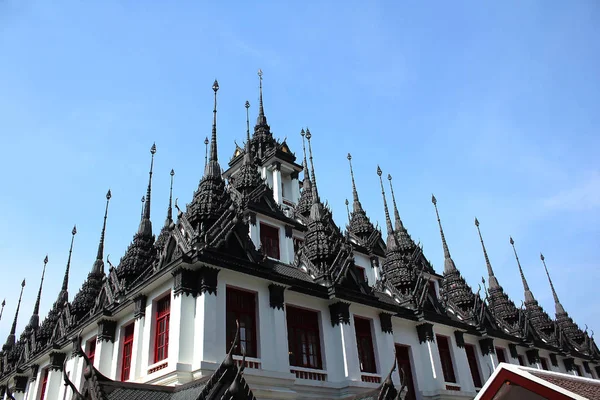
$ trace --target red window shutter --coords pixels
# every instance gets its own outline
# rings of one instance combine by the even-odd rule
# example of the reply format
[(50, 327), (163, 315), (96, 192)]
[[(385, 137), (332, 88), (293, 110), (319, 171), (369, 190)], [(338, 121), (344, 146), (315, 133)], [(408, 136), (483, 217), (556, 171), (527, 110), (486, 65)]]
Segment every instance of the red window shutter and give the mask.
[(286, 316), (288, 332), (288, 345), (290, 361), (290, 365), (305, 368), (322, 369), (320, 342), (319, 315), (317, 312), (286, 305)]
[(499, 364), (501, 362), (507, 362), (506, 360), (505, 351), (503, 348), (497, 347), (495, 349)]
[(256, 294), (251, 292), (243, 291), (228, 287), (226, 290), (226, 313), (227, 349), (228, 351), (233, 342), (236, 332), (236, 319), (240, 326), (240, 337), (239, 341), (240, 345), (234, 350), (234, 354), (241, 355), (242, 345), (248, 357), (257, 357), (256, 300)]
[(373, 345), (370, 320), (358, 317), (354, 317), (355, 330), (358, 350), (361, 372), (376, 373), (376, 369)]
[(169, 331), (170, 313), (170, 294), (157, 302), (157, 310), (155, 314), (156, 322), (155, 326), (156, 331), (155, 342), (154, 363), (158, 362), (168, 358)]
[(276, 259), (280, 259), (279, 238), (279, 229), (262, 223), (260, 225), (260, 240), (262, 249), (265, 254), (269, 257)]
[(481, 377), (479, 372), (477, 358), (475, 348), (472, 344), (465, 344), (465, 349), (473, 381), (476, 388), (481, 388), (482, 384)]
[(46, 394), (47, 385), (49, 373), (49, 369), (48, 368), (44, 370), (43, 374), (43, 378), (41, 388), (40, 400), (46, 400), (45, 394)]
[(448, 338), (444, 336), (436, 335), (437, 344), (442, 366), (443, 373), (445, 382), (452, 383), (456, 383), (455, 373), (454, 371), (449, 343)]
[(125, 381), (129, 380), (130, 374), (132, 352), (133, 350), (134, 328), (134, 323), (130, 323), (124, 330), (123, 341), (123, 348), (121, 370), (121, 381)]

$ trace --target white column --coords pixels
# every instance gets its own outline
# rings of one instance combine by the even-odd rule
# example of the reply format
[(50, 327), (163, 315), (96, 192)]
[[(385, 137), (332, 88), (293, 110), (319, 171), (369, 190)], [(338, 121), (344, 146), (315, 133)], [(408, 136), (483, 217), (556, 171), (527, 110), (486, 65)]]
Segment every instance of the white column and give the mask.
[(194, 358), (193, 369), (202, 368), (202, 363), (213, 363), (220, 364), (229, 349), (226, 349), (225, 314), (225, 284), (219, 282), (218, 287), (218, 295), (214, 294), (204, 293), (200, 295), (196, 298), (195, 337)]
[[(413, 356), (420, 359), (421, 372), (416, 374), (419, 389), (424, 392), (430, 392), (445, 389), (444, 377), (442, 371), (441, 362), (436, 342), (434, 340), (435, 334), (431, 327), (431, 332), (428, 333), (425, 338), (419, 338), (420, 345), (414, 347), (414, 351)], [(415, 367), (417, 364), (415, 361)]]
[(352, 314), (350, 314), (350, 324), (340, 323), (338, 326), (341, 339), (344, 363), (344, 374), (346, 379), (356, 381), (361, 381), (360, 362), (358, 356), (358, 350)]
[(95, 368), (99, 370), (103, 374), (111, 378), (112, 361), (113, 357), (114, 343), (109, 340), (101, 340), (97, 342), (95, 353), (94, 364)]
[(293, 261), (294, 257), (293, 241), (293, 237), (287, 237), (285, 233), (285, 226), (283, 229), (279, 229), (280, 254), (280, 261), (284, 263), (290, 263)]
[[(390, 371), (394, 363), (395, 346), (393, 334), (384, 332), (381, 329), (381, 324), (377, 317), (373, 321), (375, 329), (375, 333), (376, 343), (375, 343), (379, 361), (379, 373), (382, 377), (383, 380)], [(392, 373), (392, 379), (397, 386), (400, 382), (399, 373)]]
[(45, 396), (47, 400), (54, 399), (58, 399), (62, 398), (59, 395), (61, 388), (62, 384), (62, 371), (58, 370), (54, 370), (50, 367), (46, 389), (46, 394)]
[(475, 388), (473, 380), (470, 372), (470, 368), (467, 357), (465, 349), (457, 347), (456, 339), (453, 334), (450, 339), (451, 344), (454, 349), (453, 353), (455, 357), (454, 359), (455, 365), (455, 376), (457, 380), (457, 384), (460, 385), (462, 391), (474, 392)]
[(275, 201), (279, 204), (283, 204), (283, 202), (281, 192), (281, 176), (280, 165), (275, 165), (273, 171), (273, 192)]
[(16, 400), (24, 400), (25, 396), (25, 393), (23, 392), (17, 392), (13, 390), (13, 396), (15, 399)]
[(173, 296), (171, 304), (171, 309), (169, 329), (169, 364), (177, 365), (185, 365), (191, 369), (194, 351), (194, 333), (195, 299), (190, 293), (182, 293)]
[(144, 333), (145, 317), (141, 316), (135, 321), (134, 330), (133, 349), (131, 361), (131, 367), (130, 380), (136, 380), (141, 377), (141, 368), (143, 356), (143, 350), (148, 343), (144, 343)]
[(297, 173), (291, 175), (295, 177), (291, 180), (291, 193), (290, 200), (297, 204), (299, 200), (300, 196), (300, 191), (298, 175)]
[(289, 372), (289, 349), (287, 340), (286, 321), (283, 301), (280, 308), (276, 307), (274, 308), (270, 306), (271, 290), (278, 293), (282, 290), (284, 290), (284, 286), (274, 285), (272, 289), (263, 290), (258, 292), (259, 315), (259, 324), (258, 337), (260, 341), (260, 351), (259, 355), (261, 359), (262, 369), (267, 370), (281, 372)]

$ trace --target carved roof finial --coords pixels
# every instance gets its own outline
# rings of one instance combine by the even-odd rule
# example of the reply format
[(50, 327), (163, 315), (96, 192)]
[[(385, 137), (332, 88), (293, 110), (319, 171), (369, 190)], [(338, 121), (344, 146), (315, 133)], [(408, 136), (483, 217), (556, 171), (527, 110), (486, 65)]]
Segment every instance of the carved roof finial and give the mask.
[(396, 203), (395, 196), (392, 183), (392, 177), (389, 173), (387, 177), (389, 182), (393, 202), (395, 221), (395, 230), (397, 231), (404, 228), (403, 224), (400, 218)]
[(345, 203), (347, 211), (348, 222), (350, 223), (351, 221), (351, 217), (349, 209), (349, 203), (348, 199), (345, 199)]
[(262, 84), (263, 77), (263, 73), (261, 69), (258, 70), (259, 82), (259, 114), (257, 120), (257, 125), (266, 125), (267, 123), (266, 117), (264, 113), (263, 99)]
[(303, 157), (304, 155), (303, 162), (304, 176), (303, 189), (307, 186), (310, 190), (311, 182), (310, 172), (309, 172), (306, 154), (305, 137), (306, 134), (304, 129), (302, 128), (301, 132), (303, 147)]
[(242, 165), (238, 173), (233, 181), (233, 186), (245, 197), (251, 193), (261, 184), (261, 176), (253, 162), (251, 151), (251, 142), (249, 126), (249, 112), (250, 104), (247, 100), (245, 104), (247, 119), (247, 135), (245, 144), (244, 157)]
[(382, 177), (382, 171), (378, 165), (377, 167), (377, 174), (379, 177), (383, 200), (386, 221), (387, 233), (387, 238), (386, 245), (388, 251), (395, 250), (398, 246), (397, 239), (395, 236), (390, 217), (383, 184)]
[(157, 145), (153, 144), (150, 150), (151, 154), (151, 164), (149, 172), (149, 179), (146, 196), (145, 197), (145, 203), (143, 203), (143, 213), (138, 232), (141, 235), (148, 237), (152, 236), (152, 226), (150, 218), (151, 204), (151, 190), (152, 182), (153, 168), (154, 156), (156, 152), (156, 146)]
[(485, 259), (489, 277), (489, 286), (492, 288), (500, 287), (496, 277), (495, 276), (490, 262), (489, 259), (479, 226), (479, 222), (477, 218), (475, 218), (475, 225), (477, 228)]
[(533, 295), (529, 288), (528, 284), (525, 278), (514, 244), (514, 241), (512, 237), (510, 237), (510, 244), (512, 245), (520, 273), (525, 294), (525, 300), (526, 302), (530, 302), (535, 300)]
[(246, 101), (245, 104), (246, 111), (247, 117), (247, 131), (246, 144), (246, 148), (249, 149), (250, 145), (250, 134), (249, 115), (249, 111), (250, 105), (249, 101)]
[(305, 137), (306, 133), (303, 128), (300, 133), (302, 137), (303, 151), (303, 167), (304, 177), (302, 185), (302, 192), (299, 200), (295, 210), (298, 214), (306, 215), (312, 206), (312, 186), (311, 179), (308, 167), (306, 152)]
[(434, 206), (436, 213), (438, 223), (440, 230), (441, 237), (443, 246), (445, 262), (444, 260), (444, 272), (450, 272), (456, 269), (455, 263), (451, 257), (447, 243), (445, 237), (442, 226), (437, 206), (437, 200), (432, 193), (432, 202)]
[(320, 201), (318, 193), (316, 177), (313, 160), (311, 141), (311, 137), (312, 137), (311, 133), (308, 127), (307, 126), (306, 133), (306, 138), (308, 142), (309, 150), (310, 170), (312, 178), (313, 194), (313, 202), (318, 202)]
[(110, 188), (106, 195), (106, 204), (102, 229), (98, 248), (97, 257), (93, 265), (92, 273), (97, 274), (104, 274), (104, 264), (103, 257), (105, 234), (109, 203), (112, 196)]
[(72, 254), (74, 242), (74, 238), (77, 233), (76, 225), (75, 224), (72, 230), (72, 235), (69, 252), (68, 258), (62, 285), (61, 290), (59, 294), (58, 301), (61, 305), (68, 300), (68, 285), (70, 269), (70, 266)]
[(563, 314), (566, 312), (565, 311), (562, 305), (559, 300), (552, 281), (550, 276), (545, 262), (545, 258), (541, 252), (540, 254), (540, 258), (543, 263), (550, 285), (552, 292), (555, 304), (555, 310), (556, 314)]
[(165, 226), (169, 226), (173, 221), (172, 215), (173, 213), (172, 206), (172, 202), (173, 184), (175, 172), (174, 169), (171, 169), (170, 174), (170, 182), (169, 201), (167, 215)]
[(352, 182), (353, 198), (353, 211), (356, 212), (362, 209), (362, 205), (360, 203), (355, 183), (352, 164), (351, 159), (352, 161), (352, 157), (350, 153), (348, 153), (347, 158), (349, 162), (351, 177)]
[(46, 255), (43, 261), (44, 265), (39, 288), (32, 316), (28, 325), (26, 329), (30, 330), (39, 328), (39, 311), (42, 291), (45, 274), (46, 267), (48, 262), (48, 255)]
[(207, 136), (204, 141), (205, 147), (205, 169), (208, 161), (208, 147), (209, 141)]
[(1, 304), (0, 313), (0, 320), (1, 320), (4, 308), (6, 304), (5, 298)]
[(13, 322), (10, 333), (7, 339), (6, 345), (4, 346), (8, 346), (12, 347), (15, 343), (15, 340), (16, 328), (18, 317), (23, 292), (26, 282), (24, 278), (21, 284), (21, 289), (19, 298)]
[(208, 162), (205, 169), (205, 176), (210, 176), (215, 177), (220, 176), (221, 172), (219, 162), (218, 164), (217, 145), (217, 130), (216, 126), (217, 120), (217, 93), (219, 89), (219, 85), (216, 79), (213, 84), (212, 88), (214, 92), (214, 98), (213, 119), (211, 139), (210, 144), (210, 150)]
[(141, 201), (142, 205), (141, 206), (141, 216), (140, 220), (143, 220), (144, 216), (144, 210), (145, 196), (142, 196)]

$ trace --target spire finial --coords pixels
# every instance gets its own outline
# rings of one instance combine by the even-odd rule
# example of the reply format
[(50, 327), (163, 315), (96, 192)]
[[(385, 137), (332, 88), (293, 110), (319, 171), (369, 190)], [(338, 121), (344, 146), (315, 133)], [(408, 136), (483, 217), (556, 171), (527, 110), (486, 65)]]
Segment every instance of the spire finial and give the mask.
[(394, 234), (394, 230), (392, 226), (385, 194), (382, 178), (382, 171), (378, 164), (377, 169), (377, 174), (379, 177), (383, 200), (386, 221), (387, 233), (387, 249), (390, 250), (397, 248), (397, 240)]
[(207, 136), (204, 141), (205, 147), (205, 169), (208, 161), (208, 147), (209, 141)]
[(347, 211), (348, 220), (349, 224), (351, 220), (350, 210), (349, 212), (349, 203), (348, 199), (345, 199), (345, 203)]
[(482, 247), (487, 268), (489, 277), (490, 287), (498, 287), (499, 285), (497, 280), (495, 276), (487, 253), (479, 226), (479, 222), (477, 218), (476, 217), (474, 221), (475, 223), (476, 228), (477, 226), (478, 233)]
[(142, 205), (141, 206), (141, 220), (143, 220), (144, 216), (144, 205), (146, 197), (144, 196), (142, 196), (141, 201)]
[(436, 213), (438, 223), (440, 230), (441, 237), (443, 246), (445, 262), (444, 260), (444, 272), (450, 272), (456, 269), (453, 259), (451, 257), (448, 246), (446, 241), (441, 222), (437, 206), (437, 200), (432, 193), (432, 202), (434, 206)]
[(395, 220), (395, 231), (399, 231), (404, 228), (403, 224), (400, 218), (396, 203), (395, 196), (392, 183), (392, 178), (391, 174), (388, 174), (387, 178), (389, 182), (392, 197), (393, 203), (394, 212)]
[(68, 284), (71, 258), (73, 249), (74, 238), (77, 233), (76, 225), (75, 224), (71, 232), (72, 236), (67, 263), (64, 276), (60, 294), (59, 295), (59, 300), (63, 305), (68, 299)]
[(320, 202), (319, 198), (316, 179), (316, 175), (314, 169), (313, 157), (312, 153), (311, 138), (312, 136), (310, 131), (307, 126), (306, 133), (306, 138), (308, 142), (309, 150), (309, 158), (311, 166), (312, 183), (313, 187), (313, 202)]
[[(311, 177), (310, 178), (310, 173), (308, 169), (307, 157), (306, 156), (305, 136), (306, 134), (304, 128), (302, 128), (301, 132), (303, 147), (303, 157), (304, 155), (303, 162), (304, 176), (303, 189), (307, 188), (311, 191), (310, 185)], [(304, 186), (308, 184), (309, 186)]]
[(259, 114), (257, 120), (257, 125), (266, 125), (267, 121), (264, 113), (263, 100), (262, 83), (263, 77), (263, 73), (261, 69), (258, 70), (259, 82)]
[(146, 199), (143, 218), (148, 220), (150, 219), (151, 197), (151, 190), (152, 180), (153, 168), (154, 156), (156, 152), (156, 146), (154, 142), (150, 150), (151, 154), (151, 164), (149, 174), (149, 180), (147, 190)]
[(46, 267), (48, 262), (48, 255), (46, 255), (43, 261), (44, 265), (39, 288), (32, 316), (29, 324), (29, 328), (37, 328), (39, 324), (39, 310), (41, 298), (42, 290), (45, 274)]
[(533, 301), (534, 299), (533, 295), (529, 288), (528, 284), (525, 278), (516, 250), (512, 236), (510, 236), (510, 240), (509, 240), (514, 252), (520, 273), (525, 294), (525, 301), (528, 302)]
[(541, 252), (540, 254), (540, 258), (544, 266), (551, 288), (555, 304), (555, 308), (556, 314), (566, 313), (562, 305), (559, 300), (552, 281), (548, 270), (545, 262), (545, 258)]
[(211, 139), (210, 144), (210, 151), (208, 161), (205, 168), (205, 176), (211, 176), (216, 177), (221, 175), (220, 167), (218, 163), (217, 148), (217, 130), (216, 126), (217, 118), (217, 93), (219, 89), (219, 85), (216, 79), (213, 84), (212, 88), (214, 92), (214, 98), (213, 119)]
[(363, 208), (362, 207), (359, 200), (354, 177), (352, 164), (351, 159), (352, 161), (352, 157), (350, 153), (348, 153), (347, 156), (348, 161), (349, 161), (351, 177), (352, 182), (353, 198), (353, 211), (356, 212)]
[(21, 284), (21, 289), (19, 298), (13, 322), (10, 333), (7, 339), (6, 345), (11, 346), (15, 344), (15, 340), (16, 328), (18, 317), (23, 292), (26, 282), (24, 278)]
[(96, 261), (94, 263), (93, 267), (92, 272), (96, 274), (104, 274), (104, 266), (103, 255), (106, 225), (109, 203), (112, 196), (110, 188), (106, 195), (106, 202), (105, 211), (102, 229), (98, 249)]
[(1, 304), (0, 313), (0, 320), (1, 320), (4, 308), (6, 304), (5, 298)]
[(172, 202), (173, 182), (175, 173), (173, 169), (171, 169), (170, 174), (170, 187), (169, 202), (167, 214), (167, 218), (165, 224), (167, 226), (168, 226), (173, 222), (172, 215)]
[(249, 116), (249, 112), (250, 104), (248, 100), (245, 103), (246, 112), (247, 120), (247, 133), (246, 138), (245, 153), (245, 160), (248, 161), (252, 161), (252, 158), (250, 153), (251, 145), (250, 133)]

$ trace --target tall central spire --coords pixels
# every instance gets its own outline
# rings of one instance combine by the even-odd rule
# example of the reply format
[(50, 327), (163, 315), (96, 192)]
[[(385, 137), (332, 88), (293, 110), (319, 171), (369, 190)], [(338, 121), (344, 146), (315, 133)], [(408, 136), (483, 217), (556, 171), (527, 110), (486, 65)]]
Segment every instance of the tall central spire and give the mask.
[(41, 278), (40, 285), (34, 307), (33, 313), (30, 319), (30, 321), (26, 329), (28, 330), (37, 329), (39, 326), (39, 311), (41, 298), (42, 290), (45, 274), (46, 266), (48, 262), (48, 256), (46, 255), (43, 262), (44, 262), (42, 275)]
[(303, 167), (304, 177), (302, 185), (302, 192), (299, 200), (295, 210), (296, 213), (306, 216), (310, 210), (312, 206), (312, 184), (310, 174), (308, 167), (306, 152), (305, 137), (306, 133), (304, 129), (302, 129), (301, 132), (303, 148)]
[(219, 89), (219, 85), (217, 80), (215, 78), (212, 88), (214, 92), (214, 97), (213, 120), (211, 137), (210, 146), (209, 159), (205, 169), (205, 176), (211, 176), (213, 177), (220, 176), (221, 173), (220, 168), (218, 161), (217, 148), (217, 130), (216, 126), (217, 120), (217, 93)]
[(351, 177), (352, 182), (353, 200), (353, 212), (357, 212), (360, 210), (362, 210), (362, 206), (359, 200), (359, 199), (355, 183), (352, 164), (352, 157), (350, 153), (348, 153), (347, 158), (349, 162)]
[(19, 311), (22, 298), (23, 290), (26, 283), (24, 278), (21, 284), (21, 289), (19, 298), (15, 314), (10, 333), (8, 337), (5, 345), (3, 349), (4, 351), (7, 347), (9, 348), (13, 346), (14, 346), (16, 337), (15, 335), (16, 333), (16, 329)]
[(246, 115), (246, 123), (247, 127), (245, 147), (243, 162), (238, 173), (236, 175), (233, 180), (233, 185), (242, 195), (244, 199), (260, 185), (261, 181), (261, 177), (259, 172), (253, 161), (251, 149), (251, 142), (249, 124), (249, 111), (250, 105), (249, 101), (245, 101)]
[(61, 307), (64, 303), (68, 301), (68, 285), (70, 269), (70, 266), (72, 254), (74, 242), (74, 238), (77, 233), (76, 225), (72, 230), (72, 237), (70, 245), (69, 253), (62, 285), (57, 301)]
[(97, 274), (104, 274), (104, 264), (103, 257), (104, 245), (106, 226), (108, 211), (109, 203), (112, 196), (110, 188), (106, 195), (106, 204), (102, 230), (101, 233), (100, 240), (98, 248), (97, 257), (93, 265), (92, 273)]
[(387, 251), (395, 251), (398, 247), (397, 239), (395, 236), (394, 231), (390, 217), (389, 211), (386, 199), (385, 192), (382, 179), (382, 171), (378, 165), (377, 168), (377, 174), (379, 177), (384, 207), (386, 222), (387, 234), (387, 238), (386, 243)]
[[(313, 160), (311, 141), (312, 136), (310, 131), (307, 127), (306, 132), (306, 138), (308, 142), (309, 150), (309, 156), (311, 173), (313, 182), (312, 181), (312, 186), (313, 204), (317, 204), (320, 203), (320, 200), (317, 187), (317, 183)], [(312, 215), (312, 210), (311, 213)]]
[(170, 174), (170, 183), (169, 200), (167, 214), (166, 223), (165, 221), (165, 226), (169, 226), (173, 221), (172, 199), (173, 187), (174, 176), (175, 174), (174, 169), (171, 169)]
[(513, 248), (513, 249), (516, 259), (521, 277), (524, 289), (525, 301), (527, 302), (531, 302), (535, 301), (535, 299), (530, 289), (526, 280), (517, 254), (516, 249), (514, 245), (514, 241), (512, 237), (510, 237), (510, 243)]
[(496, 277), (495, 277), (488, 255), (486, 249), (479, 226), (479, 222), (477, 218), (475, 218), (475, 225), (477, 229), (480, 239), (488, 272), (489, 278), (489, 286), (493, 288), (499, 287), (499, 284)]
[(257, 119), (257, 125), (260, 126), (267, 125), (267, 120), (264, 112), (262, 87), (263, 73), (261, 69), (258, 70), (259, 82), (259, 113)]
[(386, 179), (388, 179), (393, 202), (394, 213), (395, 219), (395, 225), (394, 229), (400, 246), (406, 249), (414, 249), (416, 246), (402, 222), (397, 208), (394, 191), (392, 183), (392, 177), (389, 173)]
[(152, 236), (152, 226), (150, 218), (151, 204), (151, 194), (152, 180), (154, 157), (157, 149), (154, 142), (150, 149), (151, 155), (151, 164), (149, 172), (149, 180), (147, 189), (147, 193), (145, 197), (145, 201), (144, 205), (143, 216), (139, 228), (138, 233), (143, 236), (148, 237)]
[(451, 272), (457, 269), (456, 268), (455, 264), (450, 254), (443, 230), (439, 214), (437, 206), (437, 201), (434, 195), (432, 195), (432, 202), (434, 206), (436, 213), (438, 223), (440, 230), (441, 238), (443, 246), (445, 262), (444, 260), (444, 272)]
[(540, 253), (540, 258), (544, 266), (551, 288), (555, 304), (555, 310), (556, 314), (562, 314), (566, 313), (562, 305), (559, 300), (552, 281), (547, 268), (544, 255)]

